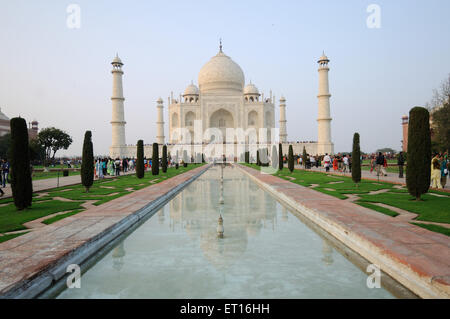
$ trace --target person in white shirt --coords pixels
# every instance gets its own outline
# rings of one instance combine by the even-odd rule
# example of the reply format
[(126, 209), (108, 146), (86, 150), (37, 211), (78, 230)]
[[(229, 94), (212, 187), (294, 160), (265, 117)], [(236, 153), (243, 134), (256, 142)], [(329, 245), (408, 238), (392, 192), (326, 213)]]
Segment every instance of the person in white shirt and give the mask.
[(349, 161), (347, 155), (345, 155), (343, 159), (344, 166), (343, 171), (344, 174), (348, 169), (349, 167)]
[(326, 172), (329, 172), (329, 170), (331, 163), (331, 159), (327, 152), (326, 155), (325, 155), (323, 160), (325, 169), (326, 169)]

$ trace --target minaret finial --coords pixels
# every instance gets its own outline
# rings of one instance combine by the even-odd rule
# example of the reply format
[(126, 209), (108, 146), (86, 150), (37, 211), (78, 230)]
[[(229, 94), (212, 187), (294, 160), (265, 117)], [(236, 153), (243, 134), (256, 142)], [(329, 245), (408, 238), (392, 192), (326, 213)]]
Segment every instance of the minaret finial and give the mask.
[(222, 41), (221, 37), (219, 41), (220, 43), (219, 48), (221, 53), (222, 51)]

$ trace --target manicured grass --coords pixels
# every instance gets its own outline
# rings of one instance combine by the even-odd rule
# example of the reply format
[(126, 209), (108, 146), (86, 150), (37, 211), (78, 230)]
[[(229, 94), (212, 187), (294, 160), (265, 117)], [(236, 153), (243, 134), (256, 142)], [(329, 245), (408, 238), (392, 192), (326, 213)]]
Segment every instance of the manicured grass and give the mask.
[(450, 197), (439, 197), (428, 194), (424, 194), (421, 201), (416, 201), (410, 194), (392, 193), (381, 193), (383, 194), (371, 195), (360, 195), (361, 201), (366, 202), (373, 202), (382, 203), (408, 211), (419, 215), (415, 220), (419, 220), (443, 223), (450, 223)]
[(62, 211), (65, 211), (77, 209), (82, 209), (81, 202), (66, 202), (54, 200), (46, 201), (33, 202), (32, 207), (19, 212), (13, 204), (0, 208), (0, 231), (1, 233), (27, 229), (23, 224), (30, 221), (49, 215)]
[(41, 223), (47, 224), (48, 225), (65, 218), (76, 214), (82, 211), (83, 211), (83, 209), (79, 209), (67, 213), (58, 215), (45, 220)]
[(450, 236), (450, 229), (437, 225), (428, 224), (416, 223), (411, 223), (413, 224), (429, 230), (432, 231), (441, 233), (445, 235)]
[(369, 202), (356, 201), (355, 203), (361, 206), (377, 211), (392, 217), (399, 215), (399, 214), (395, 212), (384, 207), (383, 207), (368, 203)]
[(1, 236), (0, 237), (0, 243), (4, 242), (9, 240), (20, 236), (29, 233), (27, 232), (23, 232), (21, 233), (9, 234)]

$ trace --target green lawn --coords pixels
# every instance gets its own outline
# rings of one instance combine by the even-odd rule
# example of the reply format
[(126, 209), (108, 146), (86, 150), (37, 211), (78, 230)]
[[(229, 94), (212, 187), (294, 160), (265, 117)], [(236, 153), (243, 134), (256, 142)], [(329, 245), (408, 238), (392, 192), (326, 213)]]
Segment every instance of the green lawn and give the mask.
[[(89, 192), (85, 193), (85, 189), (81, 184), (77, 185), (68, 186), (42, 191), (49, 194), (39, 198), (36, 197), (37, 193), (34, 194), (32, 207), (22, 211), (17, 211), (13, 203), (13, 198), (8, 198), (0, 200), (0, 204), (8, 204), (0, 208), (0, 233), (4, 233), (19, 230), (26, 229), (23, 223), (59, 212), (68, 211), (68, 213), (52, 217), (44, 221), (47, 225), (80, 212), (84, 210), (81, 204), (88, 200), (96, 200), (95, 205), (100, 205), (116, 198), (123, 196), (132, 192), (149, 186), (203, 165), (204, 164), (190, 164), (189, 167), (169, 168), (165, 174), (160, 169), (160, 174), (156, 176), (151, 175), (151, 171), (147, 171), (144, 178), (139, 179), (134, 175), (125, 175), (109, 179), (95, 181)], [(59, 197), (73, 200), (69, 202), (53, 199)], [(4, 241), (12, 237), (0, 236)]]
[[(311, 189), (342, 199), (348, 198), (347, 194), (354, 194), (360, 198), (354, 203), (387, 215), (394, 217), (399, 214), (387, 208), (374, 205), (374, 203), (382, 203), (394, 207), (418, 214), (417, 221), (426, 221), (442, 223), (450, 223), (450, 194), (433, 190), (422, 196), (423, 201), (417, 201), (410, 195), (404, 186), (400, 189), (394, 188), (394, 184), (383, 182), (377, 182), (366, 180), (362, 180), (357, 187), (350, 177), (344, 176), (329, 175), (325, 173), (312, 171), (294, 170), (291, 174), (288, 169), (284, 168), (283, 170), (276, 173), (274, 175), (300, 185), (310, 187), (314, 184), (319, 185)], [(448, 229), (439, 226), (433, 227), (426, 226), (427, 229), (448, 235)], [(369, 195), (370, 191), (387, 190), (387, 192), (378, 194)], [(255, 164), (242, 164), (257, 169), (261, 169)], [(429, 193), (443, 195), (443, 197), (433, 196)]]

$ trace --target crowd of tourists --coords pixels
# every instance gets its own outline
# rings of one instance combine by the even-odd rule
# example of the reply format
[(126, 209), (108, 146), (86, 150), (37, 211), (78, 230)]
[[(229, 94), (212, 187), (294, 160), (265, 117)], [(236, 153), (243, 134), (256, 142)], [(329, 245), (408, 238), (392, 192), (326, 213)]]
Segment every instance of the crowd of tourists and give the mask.
[(95, 178), (102, 179), (106, 176), (118, 176), (122, 173), (126, 173), (134, 170), (135, 160), (126, 158), (122, 159), (116, 158), (117, 159), (107, 158), (99, 158), (95, 161), (94, 168), (94, 174)]
[(448, 154), (447, 152), (443, 154), (436, 153), (433, 157), (431, 163), (431, 187), (436, 188), (444, 188), (446, 184), (450, 165), (448, 158)]

